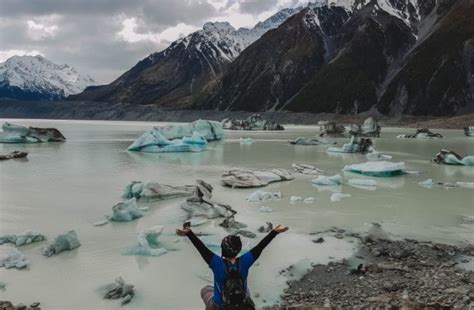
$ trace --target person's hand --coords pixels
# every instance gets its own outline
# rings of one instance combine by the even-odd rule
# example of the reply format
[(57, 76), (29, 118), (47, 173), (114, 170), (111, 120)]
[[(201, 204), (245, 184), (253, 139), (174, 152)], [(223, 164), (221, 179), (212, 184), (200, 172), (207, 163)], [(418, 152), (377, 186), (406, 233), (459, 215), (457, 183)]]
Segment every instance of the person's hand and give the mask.
[(184, 236), (191, 231), (191, 228), (189, 227), (185, 227), (187, 228), (180, 228), (176, 229), (176, 233), (181, 236)]
[(280, 224), (276, 226), (272, 229), (276, 232), (279, 233), (285, 232), (290, 228), (284, 225), (283, 225)]

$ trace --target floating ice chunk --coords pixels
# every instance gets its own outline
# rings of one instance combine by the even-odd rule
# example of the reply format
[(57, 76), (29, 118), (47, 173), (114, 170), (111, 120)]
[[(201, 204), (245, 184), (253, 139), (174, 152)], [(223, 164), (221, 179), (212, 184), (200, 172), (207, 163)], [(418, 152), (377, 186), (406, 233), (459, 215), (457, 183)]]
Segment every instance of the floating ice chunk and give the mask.
[(271, 192), (260, 190), (258, 190), (254, 192), (247, 198), (247, 201), (252, 202), (258, 202), (276, 199), (280, 199), (282, 196), (281, 192), (279, 191)]
[(456, 182), (456, 185), (460, 186), (458, 187), (469, 188), (474, 189), (474, 182)]
[(41, 241), (46, 240), (46, 238), (43, 234), (33, 231), (29, 230), (18, 234), (8, 234), (0, 235), (0, 244), (8, 243), (12, 243), (16, 245), (16, 246), (20, 246), (37, 242)]
[(143, 216), (143, 212), (137, 208), (136, 200), (137, 199), (133, 198), (131, 199), (117, 204), (112, 207), (112, 214), (110, 218), (111, 221), (122, 222), (127, 222), (132, 221)]
[(176, 186), (152, 182), (150, 182), (145, 184), (142, 182), (133, 181), (125, 187), (122, 197), (128, 199), (135, 197), (137, 199), (141, 198), (147, 200), (160, 200), (191, 196), (193, 194), (194, 186), (189, 185), (181, 186)]
[(382, 154), (378, 152), (371, 152), (373, 153), (368, 153), (366, 154), (366, 158), (373, 161), (384, 160), (391, 160), (393, 157), (389, 155)]
[(11, 246), (0, 246), (0, 267), (4, 267), (8, 269), (10, 268), (14, 268), (21, 269), (26, 267), (30, 265), (30, 261), (18, 250), (15, 248)]
[(355, 136), (352, 136), (350, 142), (345, 144), (340, 148), (336, 147), (329, 147), (326, 152), (339, 153), (360, 153), (365, 154), (374, 151), (373, 146), (373, 142), (371, 139), (365, 138), (359, 138)]
[(103, 226), (109, 223), (109, 220), (108, 219), (104, 219), (104, 220), (97, 221), (93, 223), (93, 226)]
[(250, 138), (241, 138), (239, 139), (240, 143), (240, 144), (244, 144), (248, 145), (253, 143), (253, 140)]
[(434, 185), (433, 179), (428, 179), (424, 181), (418, 183), (418, 185), (422, 186), (426, 188), (432, 188)]
[(191, 123), (175, 124), (154, 127), (143, 134), (139, 139), (148, 133), (158, 133), (167, 139), (171, 140), (176, 139), (180, 139), (184, 137), (189, 137), (195, 132), (196, 132), (203, 136), (207, 141), (220, 140), (224, 138), (224, 132), (221, 123), (216, 121), (198, 120)]
[(303, 201), (303, 197), (299, 196), (291, 196), (290, 199), (290, 203), (293, 203), (291, 204), (301, 201)]
[(3, 131), (0, 134), (0, 143), (29, 143), (52, 142), (62, 142), (67, 140), (58, 129), (52, 128), (46, 128), (26, 127), (19, 125), (9, 123), (5, 122), (2, 127)]
[(437, 153), (433, 159), (432, 160), (434, 163), (441, 164), (455, 165), (474, 166), (474, 156), (467, 156), (463, 157), (455, 152), (443, 149), (438, 153)]
[(413, 134), (402, 134), (397, 136), (397, 138), (409, 138), (424, 139), (443, 138), (443, 136), (442, 135), (438, 133), (434, 133), (429, 130), (430, 129), (424, 128), (420, 128)]
[(362, 125), (358, 125), (358, 124), (351, 125), (350, 132), (348, 132), (352, 135), (354, 135), (364, 137), (379, 137), (380, 135), (381, 128), (378, 124), (378, 122), (375, 118), (371, 117), (369, 117), (364, 121)]
[(130, 247), (123, 251), (123, 255), (148, 256), (160, 256), (167, 253), (169, 251), (162, 247), (158, 239), (159, 236), (162, 232), (164, 226), (158, 225), (137, 233), (138, 244)]
[(379, 177), (386, 177), (399, 175), (403, 174), (403, 171), (406, 165), (402, 162), (397, 163), (382, 161), (376, 162), (368, 162), (359, 164), (347, 165), (342, 169), (345, 171), (362, 174), (363, 175)]
[(470, 137), (474, 137), (474, 126), (466, 126), (468, 127), (464, 127), (464, 132), (466, 136)]
[(337, 193), (333, 193), (330, 198), (330, 201), (333, 202), (338, 202), (344, 199), (350, 198), (352, 196), (349, 194)]
[(124, 305), (129, 303), (135, 295), (134, 286), (130, 284), (126, 284), (124, 280), (120, 277), (115, 279), (115, 283), (105, 286), (103, 290), (105, 291), (104, 298), (107, 299), (122, 299), (121, 304)]
[(342, 177), (340, 175), (328, 176), (330, 177), (321, 175), (317, 178), (312, 180), (311, 179), (311, 183), (315, 185), (324, 186), (330, 186), (341, 185), (342, 181)]
[(307, 199), (306, 197), (303, 201), (303, 202), (308, 204), (313, 203), (315, 199), (312, 197), (308, 197)]
[(222, 125), (224, 129), (233, 130), (284, 130), (284, 127), (279, 124), (275, 122), (264, 119), (260, 114), (253, 114), (245, 120), (232, 120), (228, 118), (222, 120)]
[(292, 167), (294, 171), (299, 173), (311, 175), (315, 175), (324, 174), (324, 171), (313, 166), (308, 164), (297, 164), (293, 163), (292, 166)]
[(245, 170), (238, 168), (233, 168), (223, 173), (221, 181), (224, 186), (228, 186), (234, 188), (238, 188), (259, 187), (264, 186), (270, 183), (275, 182), (290, 180), (294, 179), (293, 175), (285, 169), (274, 169), (266, 171)]
[(269, 213), (273, 212), (273, 209), (267, 206), (262, 206), (259, 208), (259, 212), (264, 213)]
[(43, 248), (42, 253), (45, 256), (49, 257), (61, 253), (59, 252), (68, 251), (77, 248), (81, 245), (78, 239), (76, 232), (72, 230), (64, 234), (61, 234), (56, 237), (53, 243)]
[(201, 152), (207, 150), (207, 141), (204, 136), (197, 132), (194, 132), (191, 137), (184, 137), (180, 139), (169, 140), (159, 132), (154, 130), (149, 130), (132, 143), (127, 150), (132, 151), (136, 151), (156, 153), (177, 152)]
[(297, 145), (324, 145), (331, 144), (331, 142), (329, 140), (325, 139), (310, 139), (302, 137), (299, 137), (292, 141), (290, 141), (290, 144)]
[(369, 179), (349, 179), (348, 182), (349, 185), (356, 186), (369, 187), (373, 187), (377, 186), (377, 181)]
[(15, 151), (12, 152), (7, 154), (0, 154), (0, 160), (17, 159), (19, 159), (26, 158), (28, 154), (27, 152)]

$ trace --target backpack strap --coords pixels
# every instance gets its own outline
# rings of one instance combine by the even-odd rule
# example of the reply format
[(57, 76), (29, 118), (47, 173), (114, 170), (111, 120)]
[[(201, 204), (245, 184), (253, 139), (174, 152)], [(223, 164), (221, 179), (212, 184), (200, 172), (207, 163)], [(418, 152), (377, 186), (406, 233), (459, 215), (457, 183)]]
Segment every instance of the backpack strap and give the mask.
[[(225, 267), (226, 276), (229, 272), (231, 267), (233, 267), (234, 266), (230, 264), (230, 262), (225, 259), (223, 259), (226, 269)], [(240, 277), (240, 257), (236, 259), (237, 271)]]

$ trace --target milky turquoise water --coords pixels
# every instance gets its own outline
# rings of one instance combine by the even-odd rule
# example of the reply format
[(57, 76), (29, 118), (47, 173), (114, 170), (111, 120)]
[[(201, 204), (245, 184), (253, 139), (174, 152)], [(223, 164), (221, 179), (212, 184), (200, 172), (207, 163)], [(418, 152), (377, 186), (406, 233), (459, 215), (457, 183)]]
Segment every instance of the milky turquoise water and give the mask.
[[(474, 216), (474, 190), (462, 188), (446, 189), (439, 187), (428, 189), (418, 186), (417, 182), (432, 178), (436, 181), (474, 181), (474, 167), (442, 166), (432, 164), (430, 160), (440, 148), (448, 148), (462, 154), (474, 154), (474, 139), (465, 137), (460, 130), (437, 130), (447, 138), (436, 140), (395, 140), (396, 135), (413, 131), (408, 129), (383, 129), (381, 138), (376, 140), (376, 150), (393, 156), (393, 161), (404, 161), (408, 170), (417, 170), (422, 174), (379, 179), (377, 190), (369, 191), (344, 185), (336, 190), (351, 194), (351, 198), (335, 203), (330, 202), (331, 190), (322, 191), (310, 185), (311, 176), (296, 175), (296, 180), (268, 185), (265, 190), (281, 190), (283, 199), (262, 204), (245, 202), (245, 198), (254, 191), (223, 188), (219, 183), (221, 172), (233, 166), (258, 169), (277, 168), (291, 169), (291, 163), (313, 164), (330, 175), (341, 173), (345, 180), (360, 176), (340, 172), (344, 165), (367, 161), (363, 155), (327, 154), (324, 146), (293, 146), (286, 141), (300, 136), (315, 137), (318, 129), (308, 126), (288, 126), (285, 132), (226, 132), (225, 142), (211, 142), (206, 153), (150, 154), (126, 152), (127, 146), (153, 123), (77, 121), (51, 121), (17, 120), (16, 123), (41, 127), (57, 127), (67, 138), (67, 142), (23, 145), (0, 144), (0, 154), (15, 150), (30, 152), (27, 160), (12, 160), (0, 162), (0, 233), (11, 233), (31, 229), (40, 231), (52, 239), (58, 234), (75, 228), (83, 245), (78, 249), (49, 259), (40, 254), (45, 242), (19, 248), (33, 262), (28, 270), (0, 270), (0, 281), (7, 282), (7, 289), (0, 292), (0, 300), (29, 303), (39, 300), (45, 309), (120, 309), (119, 302), (103, 300), (97, 289), (120, 275), (128, 282), (135, 284), (137, 295), (127, 309), (202, 309), (198, 291), (210, 280), (210, 273), (190, 243), (174, 235), (174, 228), (182, 224), (184, 214), (179, 207), (181, 199), (143, 204), (151, 208), (144, 217), (131, 223), (116, 223), (94, 228), (92, 223), (102, 218), (120, 198), (122, 188), (131, 180), (152, 181), (179, 185), (192, 184), (195, 179), (202, 179), (214, 186), (215, 199), (232, 205), (239, 213), (238, 220), (247, 223), (252, 231), (267, 221), (290, 225), (290, 232), (277, 237), (261, 257), (249, 280), (252, 292), (261, 295), (256, 300), (260, 306), (277, 300), (287, 278), (279, 274), (279, 270), (290, 264), (298, 263), (303, 272), (310, 262), (323, 262), (350, 256), (356, 248), (355, 243), (330, 238), (320, 246), (313, 243), (308, 233), (336, 226), (357, 231), (366, 231), (372, 222), (379, 222), (395, 238), (407, 237), (453, 243), (474, 243), (474, 228), (462, 222), (462, 216)], [(123, 249), (135, 243), (137, 232), (157, 224), (165, 226), (162, 239), (175, 250), (160, 257), (134, 257), (121, 255)], [(225, 233), (217, 225), (217, 221), (195, 230), (213, 234), (209, 240), (218, 242)], [(290, 195), (316, 198), (313, 204), (289, 203)], [(256, 142), (250, 145), (239, 145), (240, 137), (251, 137)], [(262, 213), (258, 210), (262, 205), (270, 207), (274, 212)], [(255, 240), (246, 239), (244, 243), (250, 248), (262, 235)], [(336, 139), (339, 145), (349, 139)]]

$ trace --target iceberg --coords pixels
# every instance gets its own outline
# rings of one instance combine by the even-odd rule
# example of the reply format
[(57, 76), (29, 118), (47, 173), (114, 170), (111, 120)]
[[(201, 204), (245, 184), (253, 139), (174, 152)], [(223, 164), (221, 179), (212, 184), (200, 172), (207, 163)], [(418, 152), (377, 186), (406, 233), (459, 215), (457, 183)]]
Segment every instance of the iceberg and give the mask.
[(4, 267), (8, 269), (13, 268), (20, 269), (28, 267), (30, 264), (30, 262), (20, 251), (13, 247), (9, 246), (1, 246), (0, 249), (0, 267)]
[(198, 120), (191, 123), (176, 124), (172, 124), (161, 126), (154, 127), (146, 132), (140, 137), (137, 140), (141, 138), (146, 139), (150, 135), (159, 134), (169, 140), (180, 139), (191, 136), (196, 132), (203, 136), (207, 141), (220, 140), (224, 138), (224, 132), (221, 123), (216, 121), (202, 120)]
[(266, 171), (262, 171), (248, 170), (237, 168), (233, 168), (229, 170), (224, 172), (222, 176), (221, 183), (225, 186), (233, 188), (239, 188), (260, 187), (268, 185), (269, 183), (290, 180), (294, 179), (293, 175), (285, 169), (274, 169)]
[(308, 164), (297, 164), (293, 163), (292, 166), (292, 167), (294, 171), (302, 174), (315, 175), (324, 174), (324, 171), (313, 166)]
[(222, 120), (221, 124), (224, 129), (229, 130), (284, 130), (283, 126), (275, 122), (266, 120), (259, 114), (254, 114), (250, 116), (245, 120), (232, 120), (228, 118)]
[(163, 230), (163, 226), (157, 225), (142, 231), (137, 234), (138, 244), (130, 247), (123, 251), (123, 255), (146, 256), (160, 256), (167, 253), (169, 251), (163, 247), (162, 248), (158, 239)]
[(22, 158), (26, 158), (28, 154), (27, 152), (15, 151), (12, 152), (7, 154), (0, 154), (0, 160), (17, 159)]
[(351, 172), (369, 176), (380, 177), (387, 177), (400, 175), (404, 173), (405, 165), (403, 162), (396, 163), (383, 161), (379, 161), (375, 162), (368, 162), (359, 164), (347, 165), (343, 168), (343, 171)]
[(463, 157), (455, 152), (448, 150), (442, 149), (439, 153), (438, 152), (432, 160), (432, 162), (439, 164), (456, 165), (470, 166), (474, 166), (474, 156), (467, 156)]
[(64, 234), (61, 234), (56, 237), (53, 243), (47, 246), (42, 249), (42, 254), (47, 257), (52, 257), (50, 256), (56, 255), (64, 251), (68, 251), (77, 248), (81, 245), (78, 239), (78, 237), (75, 231), (71, 230)]
[(346, 130), (344, 126), (340, 125), (333, 121), (319, 121), (318, 124), (320, 127), (320, 137), (328, 136), (333, 137), (344, 137), (344, 133)]
[(121, 304), (124, 305), (129, 303), (135, 295), (134, 286), (130, 284), (126, 284), (124, 280), (120, 277), (119, 277), (117, 278), (116, 278), (114, 283), (109, 285), (105, 286), (105, 293), (104, 298), (107, 299), (122, 299), (122, 300)]
[(364, 121), (362, 125), (351, 125), (350, 131), (349, 133), (356, 136), (363, 137), (380, 137), (380, 134), (381, 128), (378, 124), (378, 122), (375, 118), (371, 117), (369, 117)]
[(252, 202), (258, 202), (282, 198), (282, 195), (280, 191), (271, 192), (260, 190), (258, 190), (254, 192), (247, 198), (247, 201)]
[(112, 207), (112, 214), (110, 217), (110, 221), (123, 222), (129, 222), (141, 217), (144, 215), (143, 211), (138, 209), (136, 202), (136, 198), (133, 198), (126, 201), (117, 204)]
[(144, 184), (145, 183), (137, 181), (133, 181), (124, 187), (122, 198), (128, 199), (132, 198), (148, 200), (161, 200), (177, 198), (182, 197), (187, 197), (193, 195), (194, 186), (189, 185), (181, 186), (176, 186), (152, 182)]
[(313, 185), (324, 186), (336, 186), (341, 185), (342, 181), (342, 177), (340, 175), (328, 176), (330, 177), (321, 175), (317, 178), (310, 181)]
[(63, 142), (67, 140), (58, 129), (52, 128), (48, 128), (26, 127), (19, 125), (6, 122), (2, 125), (2, 132), (0, 132), (0, 143), (30, 143), (53, 142)]
[(241, 145), (242, 144), (248, 145), (253, 143), (254, 142), (253, 139), (249, 138), (240, 138), (239, 140)]
[(307, 204), (313, 203), (315, 199), (313, 198), (315, 197), (309, 197), (307, 198), (306, 198), (302, 201)]
[(464, 127), (464, 134), (469, 137), (474, 137), (474, 126), (466, 126), (468, 127)]
[(12, 243), (16, 245), (16, 246), (20, 246), (46, 240), (46, 238), (43, 234), (33, 231), (29, 230), (18, 234), (6, 234), (0, 235), (0, 245), (6, 243)]
[(434, 133), (429, 130), (430, 129), (424, 128), (418, 128), (414, 134), (402, 134), (397, 136), (397, 138), (408, 138), (423, 139), (442, 138), (444, 137), (442, 135), (438, 133)]
[(374, 142), (370, 139), (366, 138), (359, 138), (355, 136), (352, 136), (350, 142), (345, 144), (340, 148), (336, 147), (329, 147), (326, 152), (337, 153), (360, 153), (364, 154), (374, 152), (373, 143)]
[(330, 198), (330, 201), (333, 202), (338, 202), (344, 199), (350, 198), (352, 196), (349, 194), (337, 193), (333, 193)]
[(290, 199), (290, 203), (294, 204), (295, 203), (301, 201), (303, 201), (303, 197), (299, 196), (291, 196)]
[(325, 139), (310, 139), (303, 137), (299, 137), (292, 141), (290, 141), (290, 144), (297, 145), (321, 145), (334, 144), (337, 142), (331, 143), (329, 140)]
[(426, 180), (418, 183), (418, 185), (419, 185), (426, 188), (431, 188), (436, 184), (433, 181), (433, 179), (428, 179)]
[(194, 132), (191, 137), (184, 137), (180, 139), (176, 139), (170, 140), (158, 131), (153, 129), (146, 132), (132, 143), (128, 148), (129, 151), (135, 151), (155, 153), (184, 152), (199, 152), (206, 151), (208, 143), (204, 136), (198, 132)]
[(258, 211), (262, 213), (269, 213), (273, 212), (273, 209), (267, 206), (261, 206)]

